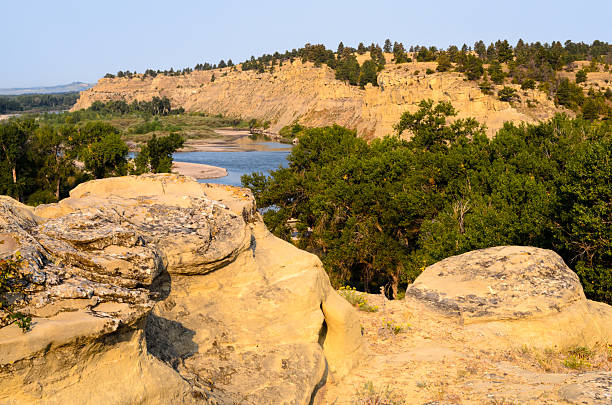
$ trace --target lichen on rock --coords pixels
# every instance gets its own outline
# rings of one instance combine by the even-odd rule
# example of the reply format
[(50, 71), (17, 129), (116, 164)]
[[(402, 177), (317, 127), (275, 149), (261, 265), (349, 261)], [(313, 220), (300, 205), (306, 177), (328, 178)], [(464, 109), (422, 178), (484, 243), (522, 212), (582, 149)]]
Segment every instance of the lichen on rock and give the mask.
[(445, 259), (425, 269), (422, 273), (406, 291), (406, 299), (415, 304), (421, 303), (445, 316), (456, 317), (460, 322), (496, 340), (503, 336), (508, 342), (536, 340), (540, 347), (592, 343), (612, 340), (612, 330), (605, 325), (612, 317), (612, 309), (604, 304), (587, 300), (577, 275), (567, 266), (559, 255), (549, 250), (532, 247), (514, 246), (502, 246), (472, 251)]
[[(71, 197), (58, 203), (31, 209), (8, 198), (0, 199), (2, 257), (21, 252), (30, 281), (28, 300), (21, 308), (34, 316), (32, 330), (24, 335), (14, 324), (0, 329), (0, 403), (102, 403), (113, 404), (178, 403), (308, 403), (330, 373), (341, 378), (359, 359), (363, 348), (356, 314), (350, 306), (332, 300), (335, 294), (318, 258), (272, 236), (263, 226), (250, 191), (234, 187), (199, 184), (191, 179), (174, 175), (147, 175), (98, 180), (81, 185), (72, 191)], [(334, 333), (321, 337), (327, 321), (322, 306), (330, 306), (343, 315), (330, 320)], [(342, 340), (343, 346), (324, 343)]]

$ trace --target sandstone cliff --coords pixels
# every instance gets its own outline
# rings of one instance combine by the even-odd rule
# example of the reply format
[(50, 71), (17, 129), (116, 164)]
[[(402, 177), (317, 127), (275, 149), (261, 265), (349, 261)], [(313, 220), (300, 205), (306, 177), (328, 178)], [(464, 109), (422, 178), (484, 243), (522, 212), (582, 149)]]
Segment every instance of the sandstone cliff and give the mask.
[(356, 313), (332, 288), (318, 258), (272, 236), (262, 223), (249, 190), (225, 186), (203, 185), (176, 175), (147, 175), (143, 176), (100, 180), (82, 184), (71, 192), (71, 198), (33, 210), (7, 197), (0, 199), (0, 256), (6, 256), (20, 250), (32, 282), (26, 311), (34, 315), (32, 331), (23, 334), (15, 324), (0, 329), (0, 404), (188, 404), (193, 403), (244, 404), (308, 404), (327, 379), (343, 377), (360, 360), (363, 347)]
[[(436, 101), (451, 101), (459, 113), (458, 118), (473, 117), (487, 125), (489, 135), (493, 134), (507, 121), (519, 121), (532, 122), (549, 118), (559, 111), (543, 92), (536, 90), (522, 90), (517, 86), (522, 101), (513, 105), (482, 93), (475, 82), (466, 81), (463, 74), (454, 72), (425, 74), (426, 70), (436, 68), (436, 62), (418, 62), (399, 64), (388, 63), (386, 68), (378, 75), (378, 87), (367, 86), (363, 89), (335, 80), (333, 71), (327, 66), (315, 67), (310, 63), (293, 62), (279, 67), (272, 73), (259, 73), (228, 68), (211, 71), (196, 71), (183, 76), (167, 76), (100, 79), (97, 85), (83, 92), (73, 110), (89, 107), (94, 101), (123, 100), (150, 100), (153, 96), (168, 97), (175, 107), (182, 106), (188, 111), (197, 111), (234, 117), (253, 118), (272, 121), (271, 131), (275, 131), (296, 121), (308, 126), (322, 126), (336, 123), (356, 130), (364, 137), (380, 137), (390, 133), (404, 111), (414, 112), (422, 99), (432, 99)], [(215, 81), (210, 81), (214, 73)]]

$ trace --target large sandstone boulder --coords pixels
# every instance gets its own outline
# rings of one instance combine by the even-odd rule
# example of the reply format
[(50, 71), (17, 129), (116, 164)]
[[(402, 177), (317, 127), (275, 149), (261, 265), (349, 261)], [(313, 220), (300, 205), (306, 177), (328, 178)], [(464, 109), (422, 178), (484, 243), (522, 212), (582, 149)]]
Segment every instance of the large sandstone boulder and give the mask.
[(92, 181), (75, 188), (68, 199), (33, 210), (8, 198), (0, 198), (0, 258), (20, 252), (31, 284), (25, 310), (34, 316), (32, 331), (23, 334), (15, 324), (0, 328), (0, 404), (114, 404), (267, 403), (308, 404), (328, 378), (342, 378), (359, 360), (363, 349), (358, 318), (352, 307), (334, 292), (318, 258), (270, 235), (262, 222), (249, 191), (234, 187), (200, 184), (186, 177), (171, 175), (149, 175)]
[(563, 261), (560, 256), (551, 251), (532, 247), (505, 246), (478, 250), (445, 259), (427, 268), (406, 291), (406, 298), (410, 305), (422, 305), (426, 308), (437, 310), (439, 314), (455, 318), (462, 324), (476, 332), (482, 337), (482, 343), (537, 346), (542, 347), (566, 347), (572, 345), (585, 345), (612, 341), (612, 328), (609, 323), (612, 318), (612, 307), (586, 299), (577, 276)]

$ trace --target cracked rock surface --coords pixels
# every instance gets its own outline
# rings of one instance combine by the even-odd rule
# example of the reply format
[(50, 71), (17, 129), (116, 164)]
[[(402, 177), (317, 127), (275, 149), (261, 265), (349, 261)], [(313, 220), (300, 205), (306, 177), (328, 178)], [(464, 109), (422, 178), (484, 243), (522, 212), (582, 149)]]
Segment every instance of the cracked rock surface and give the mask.
[[(336, 295), (318, 258), (272, 236), (264, 227), (250, 191), (235, 187), (201, 184), (192, 179), (174, 175), (146, 175), (98, 180), (80, 185), (72, 191), (70, 198), (34, 209), (0, 196), (0, 259), (21, 253), (23, 270), (28, 280), (27, 299), (15, 297), (20, 310), (33, 315), (32, 330), (24, 334), (16, 325), (0, 327), (0, 404), (192, 404), (275, 403), (308, 404), (329, 376), (343, 377), (361, 359), (362, 343), (356, 311)], [(325, 312), (335, 316), (327, 320)]]
[(462, 317), (466, 322), (488, 320), (517, 319), (548, 315), (560, 312), (565, 307), (580, 301), (586, 301), (577, 275), (567, 267), (559, 255), (551, 251), (532, 247), (503, 246), (478, 250), (445, 259), (427, 268), (408, 289), (406, 295), (426, 302), (442, 311)]

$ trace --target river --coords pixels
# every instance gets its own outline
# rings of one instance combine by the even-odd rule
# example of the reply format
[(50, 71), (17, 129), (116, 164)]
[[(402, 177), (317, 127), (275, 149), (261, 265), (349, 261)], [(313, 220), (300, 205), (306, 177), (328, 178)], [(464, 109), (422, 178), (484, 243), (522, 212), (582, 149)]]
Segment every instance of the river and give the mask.
[(173, 154), (174, 161), (205, 164), (224, 168), (229, 172), (227, 176), (218, 178), (197, 180), (200, 182), (207, 183), (218, 183), (239, 186), (241, 186), (241, 176), (245, 174), (250, 174), (253, 172), (262, 172), (267, 174), (272, 170), (287, 166), (287, 157), (291, 150), (291, 145), (273, 142), (258, 142), (251, 145), (232, 148), (226, 148), (222, 150), (205, 151), (178, 152)]

